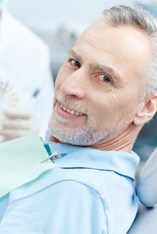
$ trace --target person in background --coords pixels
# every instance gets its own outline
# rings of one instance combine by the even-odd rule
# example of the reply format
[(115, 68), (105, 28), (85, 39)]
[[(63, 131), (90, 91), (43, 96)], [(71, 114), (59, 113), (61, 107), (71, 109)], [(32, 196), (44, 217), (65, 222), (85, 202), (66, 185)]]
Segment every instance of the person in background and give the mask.
[(53, 83), (50, 68), (50, 58), (47, 46), (33, 32), (20, 22), (15, 19), (4, 7), (6, 0), (1, 0), (0, 3), (0, 142), (23, 136), (33, 132), (39, 133), (42, 136), (44, 136), (51, 111), (53, 92)]
[[(85, 30), (78, 39), (73, 48), (69, 51), (67, 59), (59, 71), (55, 84), (55, 93), (53, 113), (49, 122), (50, 137), (48, 143), (55, 168), (46, 172), (39, 178), (10, 192), (8, 200), (0, 200), (0, 233), (7, 234), (35, 233), (50, 234), (126, 234), (135, 218), (138, 208), (138, 203), (134, 187), (135, 172), (139, 162), (139, 156), (131, 151), (137, 136), (144, 124), (152, 118), (157, 110), (157, 21), (148, 12), (141, 9), (134, 9), (127, 6), (117, 6), (104, 10), (104, 16)], [(46, 163), (45, 159), (40, 163)]]

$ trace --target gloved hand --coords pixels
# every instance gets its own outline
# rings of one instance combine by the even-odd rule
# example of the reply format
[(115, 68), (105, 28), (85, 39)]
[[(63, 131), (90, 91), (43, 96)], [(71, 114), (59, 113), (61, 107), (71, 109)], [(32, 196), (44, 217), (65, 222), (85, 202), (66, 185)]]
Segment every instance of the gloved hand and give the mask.
[(7, 107), (3, 112), (3, 116), (2, 120), (0, 124), (0, 140), (3, 141), (11, 140), (12, 139), (30, 134), (32, 132), (40, 133), (39, 132), (39, 126), (40, 126), (38, 121), (33, 115), (31, 112), (24, 110), (22, 109), (24, 108), (16, 107), (16, 105), (13, 109), (13, 107)]

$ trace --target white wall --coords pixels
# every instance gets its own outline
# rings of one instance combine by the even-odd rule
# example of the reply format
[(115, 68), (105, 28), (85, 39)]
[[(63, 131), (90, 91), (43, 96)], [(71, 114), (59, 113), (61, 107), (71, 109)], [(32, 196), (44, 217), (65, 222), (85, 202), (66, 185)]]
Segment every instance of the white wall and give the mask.
[(10, 11), (18, 18), (26, 24), (35, 30), (40, 31), (49, 32), (55, 30), (58, 25), (64, 22), (70, 23), (71, 24), (75, 24), (84, 27), (100, 15), (104, 8), (110, 6), (114, 4), (127, 4), (132, 5), (134, 1), (128, 0), (10, 0), (7, 5)]

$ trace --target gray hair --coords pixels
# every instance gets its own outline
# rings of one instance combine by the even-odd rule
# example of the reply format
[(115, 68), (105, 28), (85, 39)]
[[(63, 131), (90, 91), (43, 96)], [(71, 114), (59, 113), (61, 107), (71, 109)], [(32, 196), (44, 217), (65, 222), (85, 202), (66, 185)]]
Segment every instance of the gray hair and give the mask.
[(152, 16), (149, 12), (141, 8), (132, 8), (128, 6), (121, 5), (119, 6), (115, 6), (109, 9), (104, 10), (103, 14), (104, 14), (105, 21), (115, 27), (119, 26), (123, 26), (126, 25), (138, 28), (148, 35), (152, 44), (152, 58), (149, 65), (148, 64), (148, 68), (145, 68), (146, 72), (147, 75), (148, 73), (148, 76), (146, 80), (146, 84), (143, 90), (140, 91), (142, 91), (140, 99), (146, 97), (152, 96), (157, 90), (157, 22), (156, 18)]

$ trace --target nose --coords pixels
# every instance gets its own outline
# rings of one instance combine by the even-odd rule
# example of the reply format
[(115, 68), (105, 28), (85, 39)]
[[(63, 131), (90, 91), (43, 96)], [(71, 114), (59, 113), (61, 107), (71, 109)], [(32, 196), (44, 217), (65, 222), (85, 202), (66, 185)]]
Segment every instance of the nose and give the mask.
[(85, 83), (86, 83), (85, 77), (86, 77), (83, 71), (83, 69), (79, 68), (81, 69), (79, 69), (68, 76), (61, 85), (60, 87), (60, 91), (64, 92), (64, 94), (71, 96), (76, 97), (80, 99), (84, 98), (86, 93), (86, 87)]

